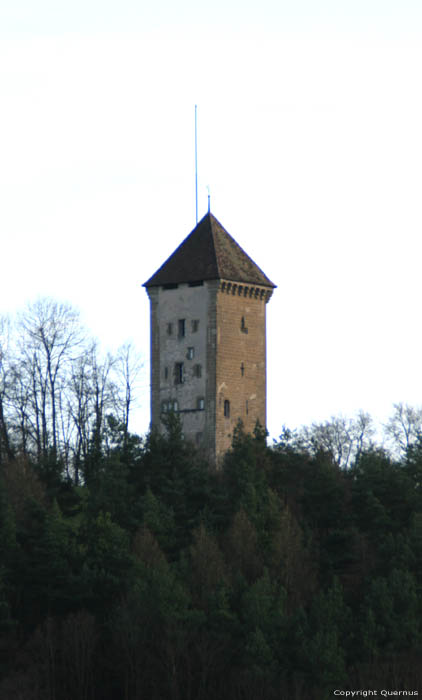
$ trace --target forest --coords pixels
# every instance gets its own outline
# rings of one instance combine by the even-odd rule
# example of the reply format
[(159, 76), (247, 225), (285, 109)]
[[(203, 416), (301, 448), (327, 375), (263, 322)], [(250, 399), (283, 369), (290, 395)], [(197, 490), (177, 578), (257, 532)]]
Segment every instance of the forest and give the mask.
[(165, 415), (166, 434), (134, 435), (129, 428), (141, 362), (129, 344), (112, 355), (104, 355), (84, 331), (77, 313), (68, 305), (41, 298), (13, 319), (0, 319), (0, 700), (326, 700), (337, 690), (382, 689), (416, 694), (422, 683), (422, 410), (398, 403), (381, 434), (364, 412), (352, 419), (338, 418), (294, 430), (280, 425), (280, 437), (270, 445), (265, 432), (258, 424), (253, 435), (244, 433), (240, 422), (218, 471), (183, 436), (177, 413)]

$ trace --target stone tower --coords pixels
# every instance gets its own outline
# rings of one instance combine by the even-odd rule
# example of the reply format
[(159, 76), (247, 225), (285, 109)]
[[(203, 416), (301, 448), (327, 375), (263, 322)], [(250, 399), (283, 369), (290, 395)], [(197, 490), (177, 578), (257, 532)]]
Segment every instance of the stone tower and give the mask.
[(162, 415), (170, 411), (178, 413), (182, 420), (184, 437), (205, 450), (211, 461), (218, 463), (219, 457), (230, 447), (233, 431), (240, 418), (247, 432), (252, 432), (258, 420), (262, 426), (266, 427), (266, 306), (275, 286), (232, 238), (212, 214), (208, 213), (168, 259), (144, 285), (149, 296), (151, 313), (151, 426), (163, 430)]

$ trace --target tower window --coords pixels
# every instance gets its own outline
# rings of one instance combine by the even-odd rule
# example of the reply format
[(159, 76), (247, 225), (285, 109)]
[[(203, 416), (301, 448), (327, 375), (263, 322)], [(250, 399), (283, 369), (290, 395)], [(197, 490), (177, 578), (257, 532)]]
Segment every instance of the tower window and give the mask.
[(167, 333), (168, 335), (172, 335), (173, 331), (173, 324), (171, 323), (167, 323)]
[(175, 374), (175, 384), (182, 384), (184, 381), (184, 363), (176, 363), (174, 372)]
[(163, 413), (167, 413), (172, 411), (177, 412), (179, 409), (178, 401), (176, 400), (168, 400), (170, 401), (166, 401), (162, 402), (161, 407), (161, 412)]
[(230, 401), (226, 399), (224, 402), (224, 416), (227, 418), (231, 417), (230, 416)]
[(185, 319), (179, 319), (178, 322), (178, 334), (179, 338), (184, 337), (185, 337)]
[(248, 328), (246, 327), (246, 323), (245, 318), (246, 317), (242, 316), (241, 321), (241, 331), (244, 333), (248, 333)]
[(193, 320), (192, 319), (191, 325), (192, 323), (192, 331), (193, 333), (198, 331), (199, 327), (199, 320), (195, 320), (197, 319)]
[(202, 367), (200, 364), (196, 364), (193, 369), (193, 373), (195, 377), (200, 378), (202, 375)]
[(205, 401), (203, 397), (197, 399), (197, 409), (200, 410), (204, 410), (205, 406)]
[(188, 347), (187, 352), (187, 359), (191, 360), (194, 358), (195, 350), (194, 352), (194, 347)]

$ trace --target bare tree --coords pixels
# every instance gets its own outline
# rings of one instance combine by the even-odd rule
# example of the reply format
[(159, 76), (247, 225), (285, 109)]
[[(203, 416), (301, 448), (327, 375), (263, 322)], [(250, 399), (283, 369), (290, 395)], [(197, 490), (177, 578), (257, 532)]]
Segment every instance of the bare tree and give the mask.
[(4, 460), (4, 458), (11, 459), (13, 455), (8, 423), (6, 417), (6, 406), (8, 398), (9, 387), (8, 376), (8, 352), (10, 329), (10, 324), (9, 319), (1, 316), (0, 321), (0, 465)]
[(109, 352), (101, 362), (96, 354), (92, 356), (92, 388), (93, 410), (93, 424), (91, 432), (91, 442), (94, 450), (101, 450), (102, 443), (107, 412), (111, 412), (116, 402), (117, 388), (112, 382), (110, 378), (111, 371), (115, 362)]
[(422, 407), (413, 407), (402, 403), (398, 403), (394, 405), (394, 412), (388, 421), (384, 426), (384, 430), (387, 440), (391, 446), (394, 453), (399, 457), (404, 455), (409, 449), (413, 445), (422, 437)]
[(92, 408), (92, 359), (95, 354), (95, 344), (91, 344), (85, 353), (78, 358), (72, 365), (68, 385), (66, 414), (71, 420), (73, 428), (71, 442), (73, 450), (73, 462), (75, 483), (79, 483), (79, 473), (82, 460), (87, 457), (90, 443)]
[(371, 416), (361, 411), (353, 420), (341, 416), (332, 418), (322, 423), (314, 423), (309, 427), (302, 427), (295, 438), (298, 447), (309, 451), (314, 454), (320, 451), (328, 453), (336, 464), (344, 468), (349, 467), (353, 460), (357, 459), (364, 450), (370, 449), (373, 443), (372, 439), (375, 432)]
[(81, 464), (92, 452), (110, 449), (107, 443), (112, 433), (107, 429), (107, 416), (113, 415), (119, 425), (123, 424), (127, 435), (129, 420), (142, 364), (132, 345), (123, 345), (115, 356), (109, 354), (101, 356), (96, 342), (87, 339), (80, 322), (78, 313), (68, 304), (61, 304), (49, 299), (40, 299), (19, 314), (15, 323), (0, 319), (0, 463), (18, 453), (40, 460), (52, 456), (63, 463), (68, 475), (78, 482)]
[(57, 454), (59, 440), (58, 425), (58, 395), (65, 382), (65, 368), (81, 351), (84, 338), (78, 314), (69, 304), (60, 304), (50, 299), (41, 299), (29, 306), (21, 316), (19, 325), (22, 332), (20, 343), (22, 356), (25, 360), (32, 379), (34, 407), (39, 441), (43, 453), (50, 447)]
[(79, 357), (72, 365), (72, 369), (68, 384), (67, 403), (67, 414), (72, 418), (73, 432), (72, 447), (74, 458), (74, 476), (77, 483), (79, 479), (79, 472), (81, 460), (86, 459), (90, 451), (101, 451), (105, 433), (105, 423), (107, 415), (113, 412), (121, 400), (120, 393), (122, 389), (113, 382), (112, 373), (116, 361), (109, 353), (102, 360), (99, 356), (97, 344), (93, 341), (84, 354)]
[[(29, 376), (27, 369), (21, 361), (9, 362), (9, 368), (8, 372), (9, 380), (8, 407), (8, 413), (13, 437), (16, 448), (25, 455), (28, 455), (31, 450), (31, 446), (36, 445), (38, 456), (41, 452), (41, 443), (38, 404), (33, 394), (34, 378)], [(35, 404), (36, 408), (35, 413), (33, 409)]]
[(143, 368), (143, 363), (131, 343), (125, 343), (118, 350), (114, 369), (118, 385), (121, 389), (121, 394), (119, 397), (119, 404), (117, 408), (122, 418), (122, 422), (125, 428), (125, 432), (128, 432), (130, 412), (134, 399), (138, 385), (140, 375)]

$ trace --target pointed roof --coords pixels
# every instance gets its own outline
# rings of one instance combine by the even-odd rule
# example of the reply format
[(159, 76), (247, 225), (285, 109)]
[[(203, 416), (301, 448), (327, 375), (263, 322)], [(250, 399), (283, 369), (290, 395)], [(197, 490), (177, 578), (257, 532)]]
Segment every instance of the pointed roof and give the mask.
[(207, 213), (194, 229), (157, 271), (143, 286), (149, 287), (206, 280), (222, 279), (274, 288), (275, 286), (236, 242), (211, 213)]

